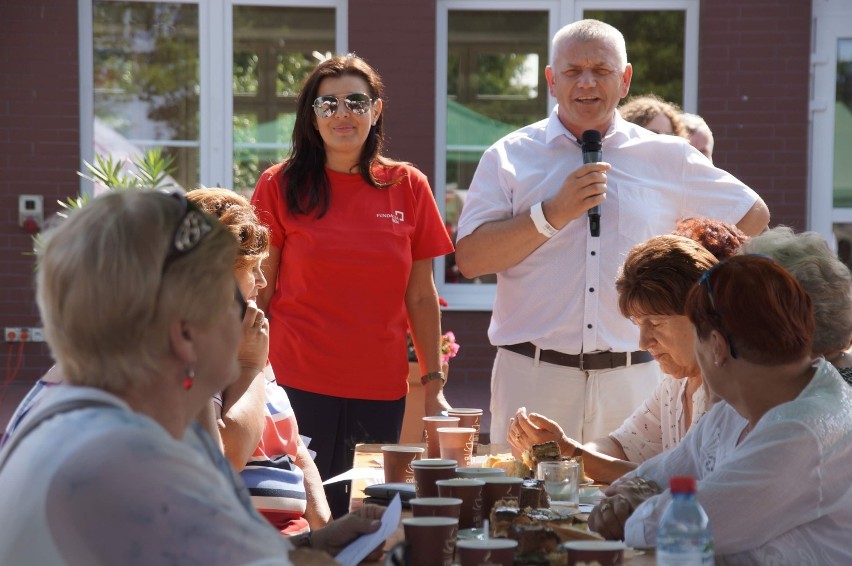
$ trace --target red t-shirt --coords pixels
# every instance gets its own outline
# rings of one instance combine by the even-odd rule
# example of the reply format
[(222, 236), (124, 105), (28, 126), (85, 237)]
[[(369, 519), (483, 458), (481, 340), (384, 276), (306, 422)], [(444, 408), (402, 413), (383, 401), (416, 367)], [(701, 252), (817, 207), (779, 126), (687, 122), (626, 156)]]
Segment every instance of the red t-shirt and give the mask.
[(338, 397), (379, 400), (397, 400), (407, 393), (408, 368), (406, 342), (407, 317), (404, 298), (413, 261), (447, 254), (454, 250), (425, 175), (411, 165), (377, 169), (377, 177), (400, 180), (384, 190), (372, 187), (356, 174), (343, 174), (326, 169), (331, 188), (330, 208), (324, 217), (288, 214), (281, 187), (283, 163), (265, 170), (257, 183), (252, 201), (262, 222), (270, 227), (272, 246), (281, 249), (281, 258), (275, 290), (267, 311), (270, 319), (270, 359), (279, 383), (301, 390)]

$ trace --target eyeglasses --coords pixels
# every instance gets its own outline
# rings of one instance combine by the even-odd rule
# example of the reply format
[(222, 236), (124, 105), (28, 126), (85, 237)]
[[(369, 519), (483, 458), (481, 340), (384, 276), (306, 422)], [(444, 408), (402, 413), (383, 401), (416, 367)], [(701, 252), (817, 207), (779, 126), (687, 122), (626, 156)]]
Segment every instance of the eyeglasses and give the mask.
[[(356, 115), (363, 115), (369, 111), (374, 101), (366, 93), (348, 93), (342, 97), (343, 102), (349, 110)], [(337, 111), (341, 98), (333, 95), (327, 95), (316, 98), (313, 104), (314, 111), (317, 117), (325, 119), (333, 116)]]
[(211, 219), (202, 212), (195, 203), (188, 201), (182, 192), (175, 191), (168, 194), (179, 202), (181, 206), (181, 215), (171, 239), (169, 251), (163, 262), (161, 273), (165, 273), (168, 268), (173, 262), (191, 252), (212, 229)]
[(699, 279), (698, 284), (704, 286), (708, 294), (709, 301), (711, 306), (719, 318), (720, 325), (727, 340), (732, 358), (737, 359), (737, 354), (736, 349), (732, 338), (725, 328), (724, 322), (720, 311), (717, 306), (713, 293), (712, 283), (710, 279), (713, 271), (719, 264), (717, 264), (703, 273)]

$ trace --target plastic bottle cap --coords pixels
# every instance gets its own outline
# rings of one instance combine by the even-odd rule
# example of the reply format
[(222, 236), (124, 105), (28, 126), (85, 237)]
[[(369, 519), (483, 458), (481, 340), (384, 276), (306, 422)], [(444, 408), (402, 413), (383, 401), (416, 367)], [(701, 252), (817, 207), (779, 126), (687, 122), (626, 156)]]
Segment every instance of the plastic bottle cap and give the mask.
[(675, 476), (670, 478), (670, 489), (672, 494), (681, 493), (695, 493), (696, 489), (696, 482), (694, 477), (688, 476)]

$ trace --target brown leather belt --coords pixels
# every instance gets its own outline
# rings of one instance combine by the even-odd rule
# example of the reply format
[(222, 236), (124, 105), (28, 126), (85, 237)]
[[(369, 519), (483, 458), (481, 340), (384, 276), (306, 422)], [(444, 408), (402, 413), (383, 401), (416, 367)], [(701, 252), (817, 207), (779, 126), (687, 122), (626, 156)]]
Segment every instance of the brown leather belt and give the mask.
[[(540, 349), (539, 361), (551, 364), (576, 368), (582, 370), (598, 370), (611, 369), (646, 363), (653, 360), (653, 356), (645, 351), (637, 351), (628, 353), (607, 351), (576, 355), (562, 353), (557, 351)], [(510, 345), (503, 345), (498, 347), (535, 359), (536, 351), (536, 346), (530, 342)]]

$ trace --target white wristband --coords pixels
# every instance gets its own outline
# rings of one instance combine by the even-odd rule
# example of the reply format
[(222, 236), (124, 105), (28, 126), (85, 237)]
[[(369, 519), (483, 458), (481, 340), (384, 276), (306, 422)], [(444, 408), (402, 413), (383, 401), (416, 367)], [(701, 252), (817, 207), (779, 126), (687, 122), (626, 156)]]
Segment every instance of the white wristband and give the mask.
[(530, 215), (539, 233), (540, 233), (548, 238), (550, 238), (560, 231), (553, 227), (545, 218), (542, 208), (542, 203), (538, 201), (530, 210)]

